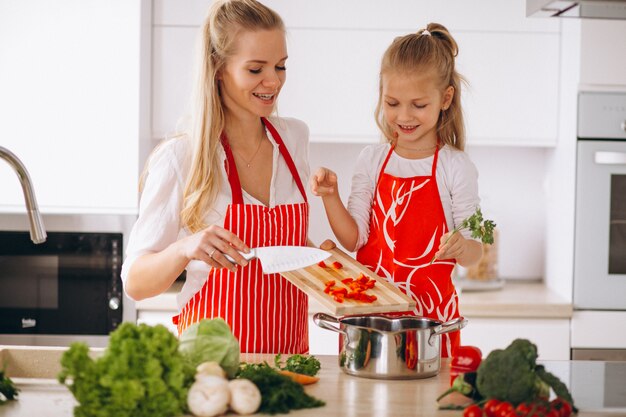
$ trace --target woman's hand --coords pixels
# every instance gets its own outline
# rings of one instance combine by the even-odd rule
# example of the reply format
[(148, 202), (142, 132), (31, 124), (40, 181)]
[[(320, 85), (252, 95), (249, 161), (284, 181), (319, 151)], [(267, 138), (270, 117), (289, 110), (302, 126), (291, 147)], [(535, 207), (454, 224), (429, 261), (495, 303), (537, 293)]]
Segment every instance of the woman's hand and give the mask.
[(326, 168), (321, 167), (312, 175), (309, 183), (311, 191), (314, 195), (322, 197), (337, 194), (337, 176), (335, 172)]
[[(200, 231), (179, 241), (180, 246), (180, 250), (183, 256), (189, 260), (200, 260), (215, 268), (226, 268), (233, 272), (237, 270), (237, 265), (246, 266), (249, 262), (243, 258), (239, 251), (246, 253), (250, 250), (241, 239), (231, 232), (219, 226), (212, 225)], [(235, 265), (224, 256), (227, 254), (236, 261)]]

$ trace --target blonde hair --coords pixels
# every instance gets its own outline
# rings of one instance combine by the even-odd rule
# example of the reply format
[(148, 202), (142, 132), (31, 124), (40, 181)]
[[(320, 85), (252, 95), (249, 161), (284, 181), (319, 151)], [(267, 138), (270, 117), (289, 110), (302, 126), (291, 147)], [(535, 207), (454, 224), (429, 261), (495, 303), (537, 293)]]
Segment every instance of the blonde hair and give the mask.
[(388, 142), (396, 141), (392, 129), (385, 121), (383, 111), (383, 76), (391, 72), (397, 72), (409, 74), (415, 74), (431, 72), (437, 77), (438, 84), (442, 92), (449, 86), (454, 87), (454, 94), (449, 108), (440, 112), (437, 128), (437, 135), (442, 142), (463, 151), (465, 143), (465, 130), (461, 105), (461, 83), (465, 81), (455, 68), (455, 58), (458, 53), (458, 47), (456, 42), (444, 26), (437, 23), (429, 23), (425, 29), (420, 29), (418, 32), (395, 38), (383, 55), (379, 77), (379, 97), (375, 112), (376, 122)]
[(189, 136), (193, 145), (193, 155), (183, 194), (183, 202), (181, 210), (181, 224), (193, 233), (199, 231), (207, 226), (204, 221), (205, 214), (213, 206), (219, 191), (221, 180), (220, 138), (225, 126), (225, 115), (217, 75), (224, 67), (228, 58), (234, 54), (237, 35), (244, 31), (253, 31), (278, 29), (284, 31), (284, 23), (277, 13), (255, 0), (217, 0), (211, 6), (202, 26), (197, 52), (194, 91), (191, 107), (191, 125), (187, 134), (178, 137)]

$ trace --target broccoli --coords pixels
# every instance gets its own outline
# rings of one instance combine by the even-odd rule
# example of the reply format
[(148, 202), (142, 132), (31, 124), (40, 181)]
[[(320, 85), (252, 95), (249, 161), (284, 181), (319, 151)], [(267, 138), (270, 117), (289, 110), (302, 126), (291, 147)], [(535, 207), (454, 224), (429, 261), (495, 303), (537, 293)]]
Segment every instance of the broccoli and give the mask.
[(504, 350), (494, 350), (481, 363), (477, 371), (476, 385), (480, 394), (486, 398), (492, 398), (517, 404), (524, 402), (530, 403), (540, 398), (548, 399), (551, 386), (556, 395), (565, 399), (574, 406), (572, 397), (564, 384), (555, 376), (545, 371), (542, 365), (537, 365), (537, 346), (525, 339), (516, 339)]
[(504, 350), (497, 349), (491, 352), (481, 363), (477, 371), (477, 387), (480, 394), (486, 398), (493, 398), (503, 401), (508, 401), (516, 405), (522, 402), (532, 402), (536, 397), (541, 386), (541, 382), (535, 372), (537, 353), (536, 345), (525, 339), (516, 339)]

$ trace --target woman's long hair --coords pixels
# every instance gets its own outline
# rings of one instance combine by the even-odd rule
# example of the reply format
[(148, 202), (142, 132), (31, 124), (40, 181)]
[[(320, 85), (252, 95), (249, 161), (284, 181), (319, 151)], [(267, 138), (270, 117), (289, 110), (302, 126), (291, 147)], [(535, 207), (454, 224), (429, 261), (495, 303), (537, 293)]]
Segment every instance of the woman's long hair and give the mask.
[(218, 195), (221, 181), (220, 138), (225, 126), (225, 113), (220, 94), (220, 87), (216, 76), (223, 69), (228, 58), (233, 55), (237, 36), (240, 32), (278, 29), (284, 31), (284, 23), (277, 13), (255, 0), (218, 0), (212, 4), (203, 23), (197, 46), (190, 124), (189, 130), (178, 138), (189, 137), (193, 145), (192, 159), (183, 194), (183, 202), (180, 215), (181, 225), (193, 233), (201, 230), (207, 226), (203, 219), (213, 205)]
[(465, 81), (455, 68), (455, 58), (458, 53), (458, 45), (447, 29), (443, 25), (436, 23), (429, 23), (425, 29), (421, 29), (416, 33), (409, 34), (395, 39), (385, 52), (382, 59), (379, 80), (379, 97), (375, 113), (376, 122), (388, 142), (395, 141), (393, 131), (384, 119), (383, 106), (383, 76), (390, 73), (413, 74), (431, 73), (436, 75), (440, 90), (442, 94), (449, 85), (455, 89), (450, 107), (446, 110), (441, 110), (437, 126), (437, 135), (442, 142), (463, 151), (465, 143), (465, 130), (461, 105), (461, 83)]

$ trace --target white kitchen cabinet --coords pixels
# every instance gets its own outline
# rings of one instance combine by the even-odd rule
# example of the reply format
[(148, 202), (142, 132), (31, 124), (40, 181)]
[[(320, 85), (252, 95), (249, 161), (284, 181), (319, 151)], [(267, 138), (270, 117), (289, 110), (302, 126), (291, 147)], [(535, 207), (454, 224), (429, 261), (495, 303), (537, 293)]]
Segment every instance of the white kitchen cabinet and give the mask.
[[(525, 1), (501, 2), (486, 0), (467, 2), (458, 0), (449, 2), (392, 0), (383, 5), (377, 0), (321, 1), (312, 3), (306, 0), (266, 0), (266, 4), (280, 13), (287, 25), (289, 54), (288, 79), (279, 100), (278, 114), (300, 118), (309, 124), (312, 142), (372, 143), (378, 141), (379, 133), (373, 118), (377, 97), (379, 63), (384, 50), (396, 36), (412, 32), (432, 21), (446, 24), (459, 44), (458, 68), (470, 83), (463, 93), (469, 144), (480, 145), (554, 146), (557, 138), (560, 43), (560, 25), (558, 19), (525, 19)], [(154, 102), (152, 123), (153, 137), (159, 138), (174, 130), (186, 112), (191, 83), (191, 71), (196, 34), (211, 1), (197, 0), (186, 2), (184, 7), (173, 0), (156, 0), (154, 6), (154, 33), (153, 86)]]
[[(2, 115), (2, 134), (0, 144), (13, 152), (23, 161), (31, 176), (41, 211), (48, 213), (135, 213), (137, 209), (137, 191), (142, 127), (140, 117), (142, 94), (141, 83), (142, 59), (146, 57), (141, 48), (150, 48), (141, 25), (149, 15), (150, 3), (143, 0), (94, 0), (62, 2), (7, 0), (0, 5), (0, 111)], [(0, 212), (19, 212), (24, 210), (22, 192), (15, 173), (0, 161)]]
[(493, 349), (505, 349), (515, 338), (526, 338), (537, 345), (540, 360), (570, 360), (570, 320), (565, 318), (550, 319), (520, 318), (484, 318), (467, 316), (469, 323), (461, 332), (461, 345), (471, 345), (479, 347), (485, 358)]
[(159, 325), (163, 325), (169, 329), (173, 334), (178, 335), (177, 327), (172, 323), (172, 318), (176, 313), (175, 311), (161, 310), (162, 311), (156, 310), (137, 310), (137, 324), (146, 324), (152, 326)]

